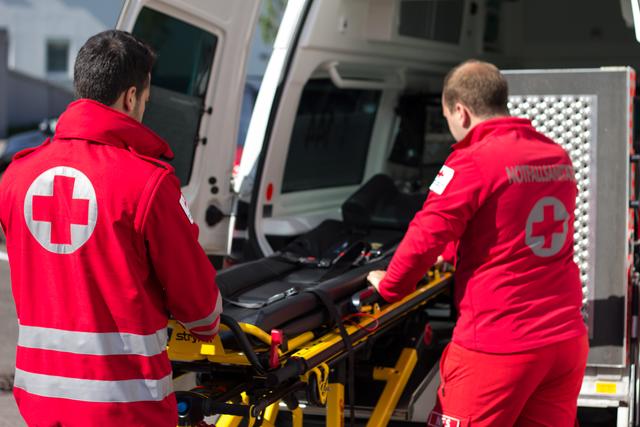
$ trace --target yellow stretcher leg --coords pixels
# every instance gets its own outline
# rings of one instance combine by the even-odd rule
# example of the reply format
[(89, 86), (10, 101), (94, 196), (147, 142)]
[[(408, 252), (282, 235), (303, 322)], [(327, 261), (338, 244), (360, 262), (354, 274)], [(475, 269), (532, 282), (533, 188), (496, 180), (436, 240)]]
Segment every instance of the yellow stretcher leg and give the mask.
[[(262, 424), (265, 427), (275, 427), (278, 414), (279, 414), (279, 406), (280, 402), (276, 402), (268, 407), (265, 412)], [(216, 424), (217, 427), (238, 427), (242, 421), (244, 417), (225, 415), (221, 416)], [(292, 417), (292, 427), (303, 427), (303, 414), (302, 409), (298, 407), (295, 410), (291, 411)], [(254, 422), (251, 419), (250, 425)]]
[[(229, 415), (221, 415), (216, 424), (216, 427), (239, 427), (244, 418), (240, 416)], [(249, 404), (249, 397), (244, 391), (241, 395), (244, 404)], [(253, 420), (250, 418), (249, 423), (250, 427), (253, 423)]]
[(386, 381), (385, 387), (366, 427), (382, 427), (387, 425), (394, 410), (400, 398), (417, 362), (417, 351), (412, 348), (404, 348), (394, 368), (387, 368), (377, 367), (374, 369), (373, 376), (375, 380)]
[(327, 401), (326, 414), (326, 427), (344, 427), (344, 385), (339, 383), (330, 383)]
[(279, 401), (266, 408), (264, 415), (263, 422), (263, 426), (267, 427), (276, 425), (276, 421), (279, 411)]
[(298, 407), (292, 411), (292, 427), (303, 427), (303, 413), (302, 409)]
[(216, 424), (217, 427), (238, 427), (244, 418), (239, 416), (225, 415), (221, 415)]

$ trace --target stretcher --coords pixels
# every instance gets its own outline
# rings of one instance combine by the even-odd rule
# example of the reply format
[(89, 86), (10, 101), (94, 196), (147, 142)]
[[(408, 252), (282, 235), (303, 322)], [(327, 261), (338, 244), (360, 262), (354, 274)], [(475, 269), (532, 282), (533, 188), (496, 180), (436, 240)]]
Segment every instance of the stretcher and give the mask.
[(353, 420), (356, 369), (362, 371), (361, 360), (367, 360), (374, 344), (392, 335), (401, 339), (396, 351), (389, 351), (381, 365), (373, 367), (371, 379), (385, 383), (368, 422), (369, 427), (386, 425), (416, 366), (422, 349), (428, 342), (425, 338), (424, 309), (429, 303), (447, 292), (452, 282), (451, 273), (431, 269), (412, 294), (393, 304), (385, 304), (372, 287), (367, 286), (366, 276), (371, 270), (385, 269), (410, 220), (421, 205), (421, 198), (399, 193), (388, 176), (375, 176), (342, 205), (343, 221), (326, 221), (276, 254), (221, 271), (217, 279), (224, 302), (220, 333), (211, 343), (200, 342), (176, 322), (172, 322), (168, 351), (176, 375), (196, 372), (199, 385), (193, 390), (176, 392), (180, 426), (204, 425), (204, 417), (218, 415), (216, 426), (275, 425), (281, 407), (286, 407), (292, 426), (303, 426), (303, 414), (300, 403), (326, 408), (326, 426), (344, 425), (346, 406)]

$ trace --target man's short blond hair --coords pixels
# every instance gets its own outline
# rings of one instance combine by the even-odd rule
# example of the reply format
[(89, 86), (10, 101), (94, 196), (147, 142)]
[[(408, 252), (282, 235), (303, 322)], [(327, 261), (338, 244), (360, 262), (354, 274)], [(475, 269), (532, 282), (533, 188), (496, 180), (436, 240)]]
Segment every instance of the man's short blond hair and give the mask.
[(477, 117), (488, 117), (500, 115), (508, 115), (508, 83), (497, 67), (490, 63), (472, 59), (464, 62), (453, 68), (446, 76), (444, 81), (443, 98), (446, 106), (451, 112), (457, 102), (466, 106)]

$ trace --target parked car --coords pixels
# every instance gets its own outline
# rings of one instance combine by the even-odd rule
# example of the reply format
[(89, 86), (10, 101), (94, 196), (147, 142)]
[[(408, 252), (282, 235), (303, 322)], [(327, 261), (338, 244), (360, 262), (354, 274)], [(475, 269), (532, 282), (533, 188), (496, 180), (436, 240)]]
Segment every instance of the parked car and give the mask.
[(49, 137), (53, 136), (58, 119), (56, 118), (49, 118), (41, 121), (38, 126), (38, 129), (31, 130), (19, 133), (9, 137), (4, 148), (0, 155), (0, 171), (3, 171), (9, 164), (16, 153), (22, 150), (40, 145)]

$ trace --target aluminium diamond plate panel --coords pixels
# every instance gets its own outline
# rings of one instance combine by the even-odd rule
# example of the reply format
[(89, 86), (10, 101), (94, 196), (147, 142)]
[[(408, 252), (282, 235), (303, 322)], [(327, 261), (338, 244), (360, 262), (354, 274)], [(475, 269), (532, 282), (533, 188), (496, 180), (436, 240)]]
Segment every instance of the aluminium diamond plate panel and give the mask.
[[(535, 128), (562, 146), (569, 155), (573, 163), (578, 187), (578, 196), (576, 201), (574, 242), (575, 260), (580, 269), (584, 297), (585, 311), (594, 308), (588, 305), (589, 295), (593, 294), (595, 256), (593, 231), (595, 224), (595, 215), (594, 202), (596, 194), (590, 191), (592, 183), (596, 181), (595, 170), (592, 165), (595, 156), (597, 119), (597, 97), (581, 95), (516, 95), (509, 98), (509, 109), (512, 116), (529, 118)], [(592, 312), (585, 312), (591, 331), (593, 318)]]

